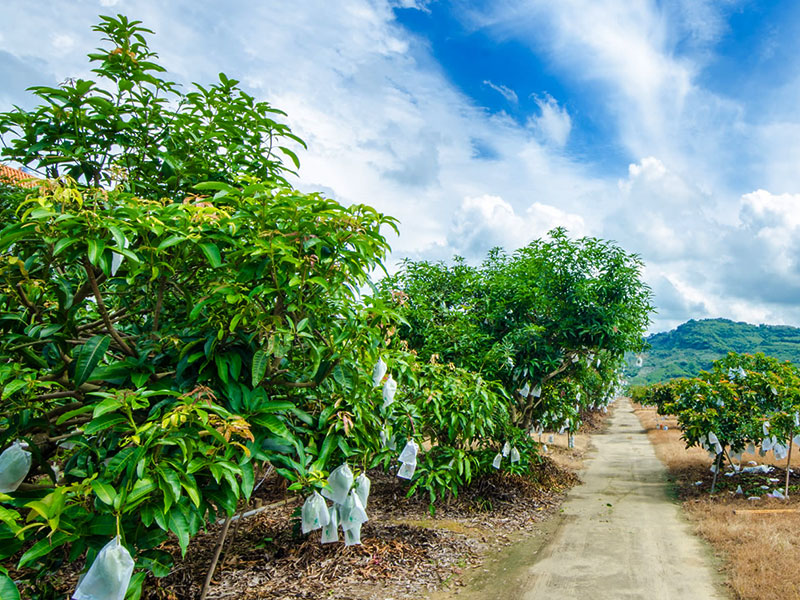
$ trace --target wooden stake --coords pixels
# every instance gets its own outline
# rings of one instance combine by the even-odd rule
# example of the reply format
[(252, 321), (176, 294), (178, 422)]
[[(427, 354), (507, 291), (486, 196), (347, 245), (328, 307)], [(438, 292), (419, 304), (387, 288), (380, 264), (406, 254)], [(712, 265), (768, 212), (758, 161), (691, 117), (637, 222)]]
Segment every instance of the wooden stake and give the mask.
[(232, 518), (233, 517), (228, 517), (225, 522), (216, 543), (213, 556), (200, 596), (200, 600), (205, 600), (207, 594), (209, 589), (214, 572), (216, 568), (219, 557), (224, 545)]
[(713, 494), (715, 490), (715, 486), (717, 479), (719, 473), (721, 460), (723, 453), (719, 453), (717, 456), (716, 465), (713, 478), (712, 483), (710, 494)]
[(786, 474), (785, 490), (784, 494), (788, 499), (789, 495), (788, 492), (790, 477), (790, 468), (791, 462), (792, 450), (793, 444), (791, 436), (788, 443), (789, 444), (788, 457), (787, 461)]

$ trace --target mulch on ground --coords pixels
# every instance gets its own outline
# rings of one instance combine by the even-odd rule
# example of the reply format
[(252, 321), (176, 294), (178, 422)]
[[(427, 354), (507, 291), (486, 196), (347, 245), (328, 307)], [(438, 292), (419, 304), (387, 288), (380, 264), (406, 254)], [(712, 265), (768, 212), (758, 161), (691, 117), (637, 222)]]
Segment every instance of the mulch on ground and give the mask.
[[(273, 474), (264, 481), (251, 500), (248, 510), (262, 508), (260, 512), (232, 523), (207, 598), (211, 600), (228, 598), (245, 600), (329, 598), (333, 600), (365, 600), (373, 598), (409, 599), (424, 596), (432, 590), (462, 584), (462, 572), (483, 562), (489, 553), (510, 544), (513, 538), (533, 530), (559, 508), (568, 489), (580, 482), (573, 470), (578, 468), (587, 448), (585, 439), (581, 448), (569, 449), (555, 444), (532, 476), (522, 477), (500, 472), (474, 479), (471, 486), (456, 497), (438, 501), (433, 517), (424, 493), (407, 498), (408, 483), (381, 471), (369, 472), (372, 488), (367, 510), (370, 520), (363, 525), (360, 546), (345, 547), (343, 543), (320, 545), (320, 531), (301, 535), (298, 512), (303, 501), (286, 490), (286, 481)], [(159, 579), (148, 575), (143, 587), (142, 600), (193, 600), (199, 597), (222, 527), (218, 522), (194, 538), (185, 557), (181, 558), (176, 540), (166, 541), (160, 548), (171, 553), (176, 563), (169, 576)], [(84, 561), (69, 562), (50, 582), (55, 597), (67, 597), (75, 588)], [(602, 430), (606, 415), (596, 412), (585, 415), (582, 433)]]
[[(345, 547), (343, 543), (321, 545), (319, 531), (303, 536), (293, 515), (300, 506), (300, 500), (273, 508), (233, 524), (209, 594), (208, 599), (239, 598), (244, 600), (321, 598), (364, 600), (377, 597), (410, 598), (438, 587), (458, 576), (467, 567), (477, 565), (490, 548), (508, 543), (508, 535), (534, 526), (559, 506), (566, 490), (577, 482), (577, 477), (545, 459), (534, 479), (499, 473), (481, 478), (456, 498), (436, 505), (435, 517), (430, 516), (428, 503), (420, 496), (405, 498), (407, 485), (388, 474), (371, 472), (372, 492), (367, 509), (370, 519), (362, 529), (362, 546)], [(181, 599), (198, 598), (219, 534), (219, 525), (194, 539), (184, 560), (178, 560), (172, 574), (163, 579), (147, 578), (144, 599)], [(275, 498), (275, 491), (267, 489), (264, 494)], [(169, 548), (177, 558), (177, 547)]]

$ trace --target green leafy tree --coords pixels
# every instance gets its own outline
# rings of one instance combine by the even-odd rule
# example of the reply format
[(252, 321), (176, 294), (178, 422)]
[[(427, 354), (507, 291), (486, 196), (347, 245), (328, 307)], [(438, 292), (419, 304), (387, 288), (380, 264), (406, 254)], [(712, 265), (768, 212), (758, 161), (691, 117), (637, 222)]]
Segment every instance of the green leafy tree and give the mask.
[(281, 156), (297, 161), (285, 143), (298, 141), (286, 126), (271, 119), (280, 112), (246, 95), (230, 78), (184, 95), (162, 78), (139, 22), (105, 17), (97, 28), (112, 46), (91, 56), (99, 81), (77, 81), (55, 88), (32, 89), (46, 104), (29, 112), (19, 109), (0, 115), (0, 130), (7, 135), (4, 156), (41, 169), (51, 178), (29, 193), (3, 187), (0, 203), (7, 219), (0, 233), (0, 445), (26, 440), (34, 460), (30, 476), (17, 491), (1, 496), (0, 558), (29, 569), (25, 597), (53, 598), (52, 576), (65, 563), (86, 556), (88, 564), (112, 535), (119, 534), (137, 562), (131, 593), (137, 595), (147, 571), (160, 577), (170, 572), (172, 557), (157, 547), (172, 533), (184, 553), (191, 537), (210, 520), (235, 512), (238, 501), (249, 496), (264, 465), (272, 463), (296, 490), (321, 484), (330, 463), (380, 452), (379, 389), (374, 388), (368, 374), (394, 315), (385, 305), (358, 293), (389, 248), (382, 230), (396, 222), (364, 205), (344, 207), (317, 194), (303, 194), (285, 184)]
[(384, 298), (402, 299), (399, 309), (407, 324), (399, 332), (424, 360), (434, 355), (501, 383), (513, 401), (509, 408), (513, 424), (527, 430), (547, 419), (574, 422), (571, 412), (580, 412), (581, 405), (603, 404), (617, 380), (616, 374), (625, 352), (642, 350), (644, 330), (649, 321), (651, 292), (641, 279), (641, 260), (610, 242), (594, 238), (571, 240), (563, 229), (555, 229), (547, 239), (537, 240), (511, 254), (494, 249), (480, 267), (471, 267), (459, 258), (452, 264), (406, 261), (398, 274), (381, 282)]
[[(708, 450), (716, 459), (718, 471), (724, 456), (743, 452), (749, 445), (760, 446), (762, 454), (774, 449), (776, 456), (784, 455), (791, 451), (793, 439), (800, 430), (800, 372), (791, 362), (778, 360), (760, 353), (753, 355), (729, 353), (727, 357), (714, 362), (711, 370), (702, 372), (695, 378), (678, 380), (641, 389), (636, 394), (643, 402), (656, 405), (660, 414), (676, 415), (687, 447), (698, 446)], [(788, 476), (786, 490), (788, 494)]]
[(194, 184), (205, 181), (233, 182), (237, 174), (245, 173), (263, 180), (278, 179), (289, 170), (281, 159), (289, 158), (295, 168), (300, 165), (291, 145), (305, 146), (279, 119), (285, 113), (253, 98), (237, 86), (238, 82), (220, 74), (218, 82), (206, 87), (194, 83), (192, 91), (184, 92), (175, 83), (161, 78), (166, 69), (156, 62), (157, 56), (149, 49), (145, 35), (153, 33), (139, 22), (119, 15), (115, 18), (104, 16), (94, 28), (110, 46), (89, 55), (97, 80), (68, 80), (58, 87), (35, 86), (30, 91), (44, 103), (32, 112), (19, 109), (0, 115), (0, 131), (4, 143), (3, 156), (26, 165), (52, 179), (66, 174), (83, 185), (120, 187), (142, 197), (181, 199), (192, 192)]

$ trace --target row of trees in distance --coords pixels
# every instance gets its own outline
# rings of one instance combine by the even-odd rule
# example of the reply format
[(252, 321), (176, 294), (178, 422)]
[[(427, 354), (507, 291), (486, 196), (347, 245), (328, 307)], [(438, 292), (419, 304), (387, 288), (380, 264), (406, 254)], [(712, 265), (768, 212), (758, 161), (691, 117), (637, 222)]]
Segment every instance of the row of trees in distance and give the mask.
[[(34, 188), (0, 187), (0, 446), (24, 443), (33, 463), (23, 483), (0, 495), (0, 588), (6, 598), (18, 593), (8, 573), (9, 561), (29, 575), (21, 584), (28, 598), (55, 598), (54, 573), (73, 560), (92, 562), (100, 549), (116, 535), (137, 566), (127, 598), (139, 598), (146, 575), (165, 576), (174, 560), (160, 545), (174, 535), (183, 553), (197, 531), (242, 506), (270, 465), (303, 495), (324, 488), (329, 472), (346, 462), (358, 473), (374, 468), (396, 469), (398, 452), (409, 439), (430, 449), (421, 453), (408, 493), (426, 492), (432, 504), (490, 470), (497, 454), (508, 442), (516, 448), (520, 459), (501, 468), (521, 474), (532, 472), (541, 459), (530, 433), (538, 428), (577, 428), (581, 411), (611, 398), (625, 351), (640, 351), (650, 309), (650, 291), (640, 278), (641, 261), (612, 243), (592, 238), (571, 240), (562, 229), (515, 252), (492, 251), (482, 265), (405, 262), (398, 273), (373, 285), (368, 274), (383, 268), (389, 247), (384, 233), (398, 222), (366, 205), (344, 206), (319, 194), (300, 192), (287, 181), (299, 164), (295, 151), (304, 144), (282, 123), (283, 113), (247, 94), (229, 77), (188, 91), (165, 79), (140, 22), (105, 16), (96, 27), (107, 46), (90, 55), (95, 78), (31, 89), (42, 105), (0, 114), (5, 156), (46, 176)], [(382, 390), (390, 376), (398, 388), (388, 403)], [(380, 359), (388, 370), (373, 382), (373, 367)], [(359, 291), (372, 284), (372, 296)]]

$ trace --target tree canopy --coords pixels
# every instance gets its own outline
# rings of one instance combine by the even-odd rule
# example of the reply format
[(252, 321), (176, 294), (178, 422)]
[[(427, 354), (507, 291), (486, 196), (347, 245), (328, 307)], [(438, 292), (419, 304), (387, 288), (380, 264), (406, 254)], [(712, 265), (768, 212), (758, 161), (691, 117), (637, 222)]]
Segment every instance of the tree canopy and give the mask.
[[(625, 353), (643, 349), (643, 335), (652, 310), (650, 289), (641, 279), (641, 260), (610, 242), (594, 238), (570, 239), (564, 229), (555, 229), (547, 239), (536, 240), (511, 254), (499, 249), (492, 250), (482, 264), (474, 268), (458, 257), (453, 264), (406, 261), (396, 275), (381, 281), (384, 298), (394, 298), (405, 321), (399, 332), (424, 359), (434, 356), (502, 382), (508, 394), (515, 396), (514, 423), (528, 429), (550, 413), (550, 422), (568, 414), (558, 408), (570, 404), (562, 399), (565, 393), (573, 397), (593, 374), (611, 383)], [(602, 400), (607, 394), (583, 394), (587, 405)], [(578, 387), (566, 390), (572, 380)]]
[[(529, 475), (543, 459), (530, 431), (543, 427), (577, 428), (582, 410), (603, 405), (611, 399), (624, 352), (640, 349), (650, 307), (650, 291), (640, 278), (641, 260), (609, 242), (592, 238), (571, 240), (563, 229), (510, 254), (495, 249), (480, 267), (407, 261), (397, 276), (384, 278), (373, 297), (363, 293), (388, 254), (387, 230), (397, 231), (397, 221), (364, 204), (344, 206), (319, 194), (299, 192), (285, 178), (300, 163), (293, 149), (304, 145), (281, 120), (282, 112), (247, 94), (230, 78), (186, 92), (168, 80), (146, 40), (151, 31), (121, 15), (95, 26), (107, 45), (89, 56), (96, 78), (31, 89), (42, 105), (0, 114), (3, 155), (46, 176), (30, 188), (0, 185), (0, 448), (0, 559), (24, 568), (23, 593), (32, 599), (56, 598), (50, 576), (67, 562), (84, 558), (89, 566), (113, 539), (115, 551), (131, 552), (135, 570), (128, 594), (137, 598), (146, 577), (167, 575), (174, 560), (160, 545), (172, 535), (184, 554), (193, 535), (220, 516), (231, 516), (250, 496), (258, 480), (272, 468), (319, 510), (336, 472), (382, 467), (410, 480), (406, 492), (427, 491), (432, 505), (495, 469)], [(0, 567), (0, 590), (15, 590), (5, 567)]]

